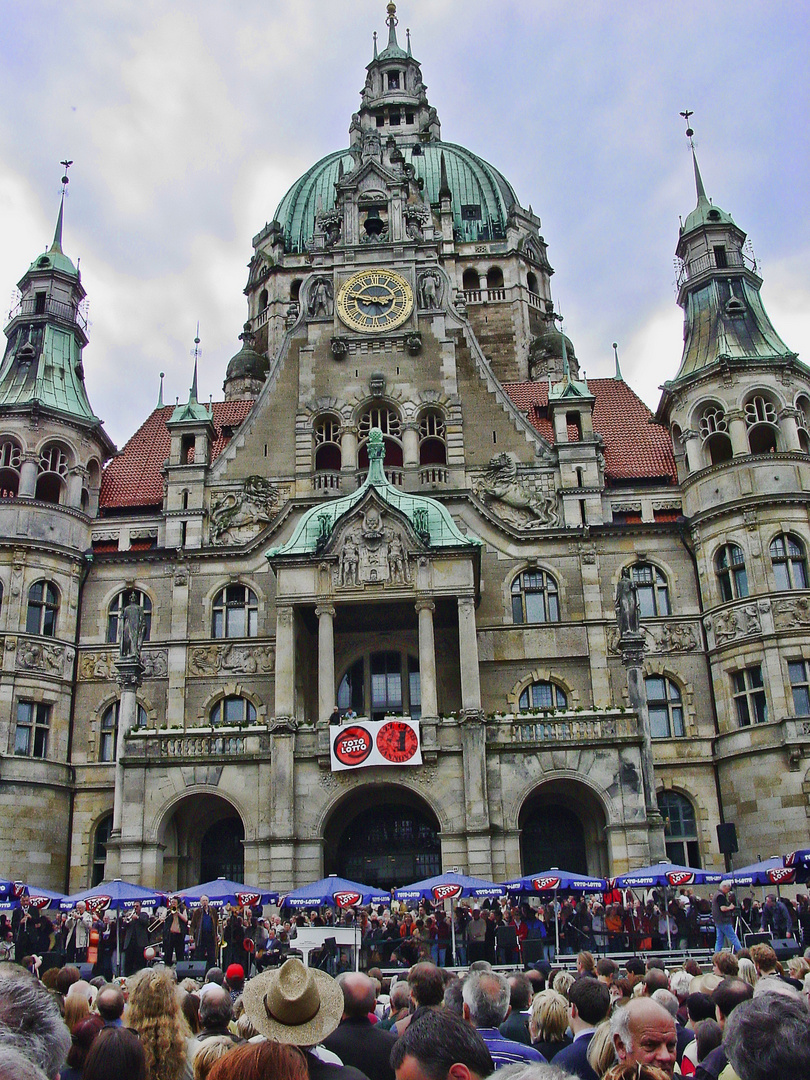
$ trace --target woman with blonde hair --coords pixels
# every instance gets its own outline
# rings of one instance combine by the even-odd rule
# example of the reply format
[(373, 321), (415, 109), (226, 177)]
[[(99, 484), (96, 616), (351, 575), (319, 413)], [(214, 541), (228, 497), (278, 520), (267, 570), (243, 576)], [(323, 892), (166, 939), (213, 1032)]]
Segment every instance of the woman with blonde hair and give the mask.
[(610, 1020), (605, 1020), (596, 1027), (587, 1047), (587, 1061), (598, 1077), (602, 1077), (604, 1073), (614, 1065), (616, 1060), (614, 1045), (610, 1032)]
[(567, 1000), (554, 989), (541, 991), (533, 998), (529, 1023), (529, 1029), (532, 1045), (536, 1049), (550, 1062), (558, 1051), (570, 1044), (570, 1040), (566, 1035), (569, 1021)]
[(738, 962), (738, 977), (746, 982), (755, 988), (758, 978), (755, 965), (751, 960), (745, 957), (741, 957)]
[(90, 1009), (88, 1000), (83, 994), (71, 995), (66, 998), (64, 1005), (64, 1021), (69, 1030), (72, 1034), (76, 1025), (90, 1015)]
[(126, 1023), (138, 1033), (145, 1052), (146, 1064), (146, 1080), (191, 1080), (192, 1074), (187, 1059), (188, 1030), (177, 999), (176, 984), (169, 972), (146, 968), (129, 981), (129, 1001)]

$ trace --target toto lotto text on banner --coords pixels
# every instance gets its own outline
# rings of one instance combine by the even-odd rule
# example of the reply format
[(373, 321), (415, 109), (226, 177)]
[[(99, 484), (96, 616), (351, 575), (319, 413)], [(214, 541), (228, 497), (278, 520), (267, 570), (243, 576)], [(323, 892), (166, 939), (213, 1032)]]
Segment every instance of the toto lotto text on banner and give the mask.
[(397, 717), (374, 722), (363, 719), (346, 726), (330, 726), (331, 771), (339, 771), (371, 766), (409, 765), (422, 765), (419, 721)]

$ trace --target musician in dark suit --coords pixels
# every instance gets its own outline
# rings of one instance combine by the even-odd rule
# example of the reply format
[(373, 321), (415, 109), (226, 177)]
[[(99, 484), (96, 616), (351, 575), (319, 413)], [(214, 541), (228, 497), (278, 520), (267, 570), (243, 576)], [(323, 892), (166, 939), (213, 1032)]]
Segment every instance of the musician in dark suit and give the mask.
[(140, 902), (136, 901), (130, 914), (126, 915), (123, 920), (125, 929), (124, 934), (123, 947), (126, 965), (126, 974), (131, 975), (145, 967), (146, 961), (143, 950), (150, 944), (150, 936), (149, 932), (150, 918), (149, 914), (143, 910)]
[(194, 955), (197, 960), (206, 959), (206, 972), (215, 965), (215, 955), (218, 942), (219, 922), (217, 912), (209, 906), (209, 897), (203, 895), (200, 899), (200, 906), (194, 910), (191, 920), (191, 932), (194, 943)]

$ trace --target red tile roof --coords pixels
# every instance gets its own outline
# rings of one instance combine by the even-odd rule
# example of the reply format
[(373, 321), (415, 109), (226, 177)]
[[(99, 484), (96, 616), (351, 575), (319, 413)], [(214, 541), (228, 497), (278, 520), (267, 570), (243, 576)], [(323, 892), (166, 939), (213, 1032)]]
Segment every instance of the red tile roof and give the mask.
[[(595, 398), (592, 426), (604, 440), (606, 481), (610, 484), (646, 479), (677, 483), (677, 474), (670, 437), (665, 428), (651, 422), (652, 413), (626, 382), (610, 378), (588, 380), (588, 385)], [(552, 424), (547, 414), (548, 396), (548, 382), (505, 383), (505, 390), (518, 408), (527, 415), (530, 423), (548, 442), (553, 442)]]
[[(170, 435), (166, 424), (174, 410), (174, 406), (166, 406), (155, 410), (115, 457), (107, 465), (102, 480), (100, 502), (102, 509), (161, 507), (163, 500), (163, 481), (162, 468), (170, 454)], [(252, 399), (238, 401), (213, 403), (213, 419), (215, 435), (212, 451), (212, 462), (224, 450), (230, 440), (232, 432), (224, 433), (223, 428), (236, 429), (243, 421), (253, 405)]]

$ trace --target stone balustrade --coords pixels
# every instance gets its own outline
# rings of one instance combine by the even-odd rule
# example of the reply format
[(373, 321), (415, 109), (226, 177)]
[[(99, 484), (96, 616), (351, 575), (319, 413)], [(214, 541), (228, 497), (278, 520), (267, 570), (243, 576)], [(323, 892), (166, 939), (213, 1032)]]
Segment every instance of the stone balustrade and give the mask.
[(638, 719), (635, 713), (616, 710), (605, 711), (557, 712), (539, 715), (530, 713), (508, 715), (495, 718), (490, 724), (488, 741), (525, 744), (564, 743), (592, 743), (600, 741), (612, 743), (622, 739), (633, 740), (640, 738)]
[(211, 759), (240, 757), (269, 754), (270, 744), (266, 726), (248, 728), (187, 729), (183, 731), (151, 730), (136, 730), (127, 738), (125, 759), (146, 758), (150, 760), (181, 759)]

